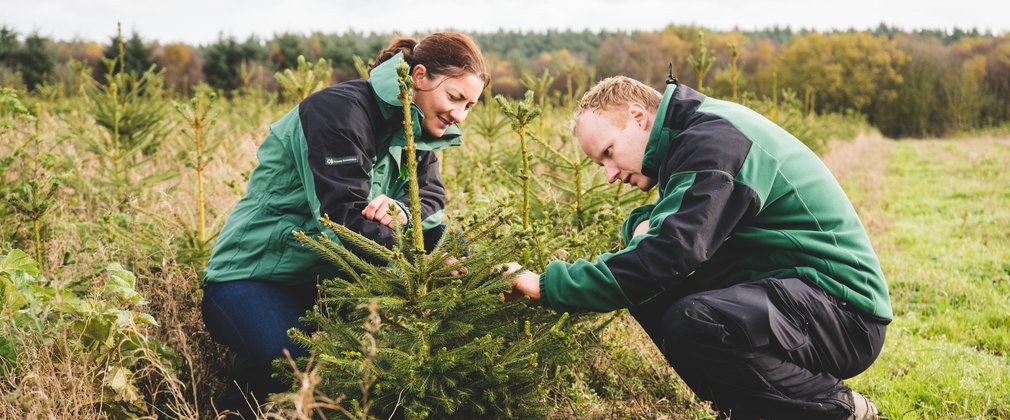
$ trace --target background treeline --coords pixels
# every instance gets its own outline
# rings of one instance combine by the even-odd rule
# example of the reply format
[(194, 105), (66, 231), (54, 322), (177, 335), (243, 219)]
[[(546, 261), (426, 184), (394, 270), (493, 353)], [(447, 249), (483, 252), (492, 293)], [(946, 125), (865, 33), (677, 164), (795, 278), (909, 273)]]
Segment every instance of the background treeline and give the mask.
[[(472, 34), (487, 54), (493, 78), (493, 92), (518, 97), (546, 70), (555, 76), (547, 90), (560, 98), (576, 96), (599, 78), (623, 73), (660, 88), (672, 61), (676, 77), (692, 87), (703, 86), (708, 95), (741, 101), (798, 98), (809, 113), (859, 113), (889, 137), (946, 135), (954, 132), (1007, 125), (1010, 118), (1010, 36), (957, 29), (905, 31), (881, 24), (876, 30), (822, 33), (778, 27), (749, 32), (711, 32), (688, 26), (671, 26), (659, 31), (612, 32), (572, 31), (521, 32), (505, 31)], [(180, 43), (159, 44), (134, 33), (123, 42), (125, 70), (139, 73), (153, 66), (163, 71), (166, 87), (182, 97), (189, 97), (194, 86), (202, 82), (227, 93), (243, 87), (279, 91), (273, 73), (297, 66), (297, 57), (302, 54), (311, 62), (326, 58), (333, 67), (330, 83), (360, 77), (354, 56), (369, 60), (391, 39), (392, 33), (276, 34), (271, 39), (222, 37), (210, 44), (196, 46)], [(114, 35), (107, 44), (83, 40), (53, 41), (36, 33), (24, 35), (5, 27), (0, 28), (0, 83), (53, 93), (73, 86), (73, 62), (85, 62), (99, 80), (107, 73), (103, 59), (118, 56)]]

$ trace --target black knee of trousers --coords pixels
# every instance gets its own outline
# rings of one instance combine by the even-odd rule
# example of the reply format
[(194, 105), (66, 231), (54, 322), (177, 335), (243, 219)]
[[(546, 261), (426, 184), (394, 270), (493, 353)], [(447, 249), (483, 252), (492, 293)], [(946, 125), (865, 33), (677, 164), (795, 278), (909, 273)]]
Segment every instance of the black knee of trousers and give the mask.
[(696, 296), (688, 296), (673, 303), (662, 315), (657, 342), (660, 349), (667, 361), (690, 388), (703, 400), (714, 400), (718, 398), (719, 386), (712, 381), (713, 370), (722, 371), (724, 366), (733, 356), (730, 333), (719, 319), (719, 314)]
[(700, 299), (693, 296), (689, 296), (675, 302), (664, 314), (661, 326), (662, 336), (660, 349), (668, 359), (681, 357), (690, 352), (705, 352), (715, 348), (725, 348), (731, 345), (731, 336), (724, 324), (720, 321), (718, 313)]

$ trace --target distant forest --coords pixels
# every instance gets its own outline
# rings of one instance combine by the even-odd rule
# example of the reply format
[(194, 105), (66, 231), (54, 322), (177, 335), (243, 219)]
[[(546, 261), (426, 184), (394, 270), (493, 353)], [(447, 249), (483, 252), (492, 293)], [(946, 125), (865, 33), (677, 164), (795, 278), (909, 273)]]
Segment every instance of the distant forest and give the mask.
[[(776, 100), (783, 95), (800, 99), (814, 113), (859, 113), (889, 136), (928, 136), (1009, 124), (1010, 110), (1010, 36), (969, 29), (904, 31), (882, 24), (873, 30), (820, 32), (777, 27), (756, 31), (710, 31), (700, 27), (672, 25), (662, 30), (622, 32), (598, 31), (495, 32), (471, 33), (487, 55), (493, 92), (517, 97), (527, 89), (522, 81), (548, 72), (554, 77), (549, 92), (560, 97), (576, 97), (595, 81), (611, 75), (626, 75), (660, 88), (671, 64), (679, 81), (715, 97), (745, 102), (749, 99)], [(256, 86), (273, 92), (279, 88), (272, 74), (296, 65), (299, 54), (314, 62), (324, 58), (333, 66), (332, 83), (360, 77), (355, 57), (366, 63), (391, 40), (394, 34), (346, 32), (301, 34), (283, 33), (268, 39), (221, 36), (209, 45), (163, 44), (134, 33), (123, 37), (124, 66), (127, 71), (142, 72), (152, 68), (163, 73), (166, 86), (178, 96), (188, 96), (196, 84), (205, 83), (227, 94), (242, 87)], [(0, 30), (0, 84), (43, 93), (73, 86), (73, 65), (87, 65), (99, 80), (106, 72), (106, 60), (118, 56), (119, 47), (114, 34), (107, 43), (77, 40), (51, 40), (36, 33), (22, 34), (4, 26)]]

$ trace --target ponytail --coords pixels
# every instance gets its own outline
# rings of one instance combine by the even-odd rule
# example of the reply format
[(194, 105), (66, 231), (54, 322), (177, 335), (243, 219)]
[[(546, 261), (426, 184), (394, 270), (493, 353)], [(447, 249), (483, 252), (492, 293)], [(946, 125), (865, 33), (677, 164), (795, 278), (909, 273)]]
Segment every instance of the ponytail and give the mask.
[[(416, 47), (419, 42), (416, 39), (403, 37), (395, 37), (389, 45), (376, 56), (369, 64), (369, 70), (371, 70), (383, 62), (402, 52), (405, 58), (411, 56), (414, 48)], [(410, 64), (410, 59), (406, 61)]]
[(413, 38), (397, 37), (382, 51), (375, 58), (369, 65), (369, 71), (383, 62), (402, 52), (405, 60), (411, 67), (411, 73), (416, 65), (424, 65), (429, 74), (451, 77), (457, 77), (467, 73), (476, 75), (483, 81), (485, 86), (489, 83), (490, 79), (487, 73), (484, 57), (478, 45), (468, 36), (460, 33), (448, 32), (437, 32), (428, 35), (419, 41)]

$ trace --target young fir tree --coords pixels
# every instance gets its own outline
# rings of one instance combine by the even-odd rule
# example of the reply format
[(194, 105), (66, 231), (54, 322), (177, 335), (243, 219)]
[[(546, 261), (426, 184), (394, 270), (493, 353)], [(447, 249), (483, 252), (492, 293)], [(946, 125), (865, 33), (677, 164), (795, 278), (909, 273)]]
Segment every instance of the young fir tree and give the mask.
[(704, 82), (706, 75), (716, 60), (714, 52), (707, 48), (705, 44), (703, 31), (698, 31), (697, 38), (697, 55), (692, 55), (687, 58), (688, 62), (694, 70), (697, 78), (697, 91), (705, 93)]
[(192, 265), (197, 272), (202, 272), (211, 252), (220, 224), (214, 223), (208, 228), (208, 217), (206, 193), (206, 170), (216, 151), (221, 146), (222, 136), (208, 135), (210, 130), (216, 123), (222, 108), (216, 104), (217, 95), (209, 85), (201, 84), (196, 87), (196, 93), (188, 103), (172, 103), (175, 109), (187, 127), (182, 130), (187, 140), (182, 144), (186, 146), (179, 151), (178, 156), (185, 166), (194, 170), (196, 177), (197, 196), (195, 217), (191, 214), (187, 221), (180, 214), (176, 215), (177, 223), (185, 232), (175, 240), (179, 251), (177, 258), (180, 262)]
[[(117, 22), (117, 35), (111, 38), (109, 43), (103, 51), (105, 68), (105, 74), (108, 75), (116, 72), (140, 74), (151, 69), (154, 64), (152, 57), (153, 48), (145, 44), (137, 32), (133, 31), (129, 39), (125, 41), (122, 35), (121, 22)], [(108, 79), (105, 83), (112, 83)]]
[[(341, 270), (339, 277), (322, 282), (320, 304), (306, 319), (316, 330), (311, 336), (292, 330), (292, 336), (312, 349), (319, 363), (318, 372), (322, 379), (317, 389), (341, 402), (341, 409), (323, 414), (364, 418), (395, 415), (413, 418), (542, 417), (553, 367), (573, 362), (573, 345), (566, 315), (559, 316), (547, 310), (531, 307), (522, 301), (504, 301), (503, 294), (511, 289), (511, 280), (502, 274), (499, 264), (516, 255), (518, 241), (496, 233), (508, 216), (497, 214), (473, 224), (464, 237), (450, 229), (431, 254), (424, 254), (419, 224), (411, 224), (405, 232), (397, 228), (398, 245), (391, 250), (323, 217), (320, 221), (337, 235), (339, 242), (323, 235), (313, 238), (297, 232), (296, 237)], [(400, 74), (410, 182), (412, 220), (420, 220), (413, 131), (419, 127), (410, 118), (410, 86), (409, 67), (401, 63)], [(363, 251), (384, 264), (372, 265), (341, 246), (341, 242)], [(363, 322), (375, 312), (375, 302), (381, 322)], [(461, 256), (466, 247), (473, 251), (465, 260)], [(449, 263), (452, 257), (462, 258), (459, 262)]]
[(330, 78), (332, 74), (332, 65), (325, 59), (321, 58), (314, 65), (306, 60), (305, 56), (299, 55), (297, 59), (297, 66), (292, 67), (275, 73), (275, 78), (279, 85), (283, 88), (288, 99), (298, 102), (302, 101), (311, 94), (326, 87), (329, 83)]
[[(164, 74), (152, 67), (140, 74), (123, 71), (124, 63), (128, 61), (125, 49), (121, 48), (118, 58), (105, 60), (106, 68), (105, 83), (89, 77), (82, 88), (89, 108), (85, 110), (94, 120), (94, 125), (85, 120), (78, 120), (73, 134), (83, 139), (86, 147), (94, 156), (100, 169), (87, 186), (94, 186), (99, 194), (106, 197), (123, 210), (131, 196), (145, 191), (154, 184), (170, 179), (177, 175), (177, 171), (160, 171), (153, 173), (146, 171), (154, 161), (154, 155), (168, 134), (167, 103), (164, 99)], [(121, 30), (117, 41), (122, 45)]]

